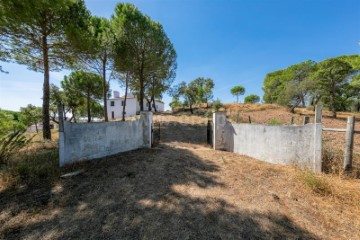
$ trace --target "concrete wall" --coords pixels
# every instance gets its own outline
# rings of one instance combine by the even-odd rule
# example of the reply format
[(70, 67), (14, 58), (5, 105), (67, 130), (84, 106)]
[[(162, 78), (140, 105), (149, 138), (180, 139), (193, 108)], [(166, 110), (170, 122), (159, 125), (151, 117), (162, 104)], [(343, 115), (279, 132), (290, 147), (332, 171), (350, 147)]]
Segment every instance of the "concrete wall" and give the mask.
[(95, 159), (131, 150), (145, 147), (150, 149), (151, 145), (151, 136), (152, 114), (151, 112), (142, 112), (139, 120), (134, 121), (118, 122), (86, 123), (72, 123), (65, 121), (63, 123), (63, 127), (59, 129), (59, 140), (60, 166), (73, 163), (78, 161)]
[(264, 161), (277, 164), (290, 165), (296, 165), (308, 168), (317, 172), (321, 171), (321, 144), (322, 124), (309, 124), (302, 126), (274, 126), (254, 124), (235, 124), (222, 120), (226, 118), (225, 113), (214, 113), (214, 149), (220, 149), (252, 157)]

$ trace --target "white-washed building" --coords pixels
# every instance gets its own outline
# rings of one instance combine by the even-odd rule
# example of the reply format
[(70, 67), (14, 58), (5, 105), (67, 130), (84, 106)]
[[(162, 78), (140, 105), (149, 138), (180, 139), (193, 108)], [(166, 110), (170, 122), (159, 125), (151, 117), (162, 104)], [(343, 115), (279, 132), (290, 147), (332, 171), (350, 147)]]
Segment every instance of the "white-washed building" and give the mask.
[[(122, 117), (123, 106), (125, 101), (125, 97), (120, 97), (119, 92), (114, 90), (113, 94), (113, 98), (109, 98), (107, 101), (107, 112), (109, 120), (112, 120), (121, 119)], [(133, 94), (129, 93), (130, 94), (127, 94), (126, 102), (125, 111), (126, 112), (125, 117), (130, 117), (139, 114), (140, 110), (140, 105), (137, 99)], [(160, 101), (155, 101), (155, 106), (153, 106), (151, 111), (155, 111), (155, 107), (157, 112), (163, 112), (164, 110), (164, 103)], [(148, 104), (146, 100), (144, 100), (144, 111), (148, 110)]]

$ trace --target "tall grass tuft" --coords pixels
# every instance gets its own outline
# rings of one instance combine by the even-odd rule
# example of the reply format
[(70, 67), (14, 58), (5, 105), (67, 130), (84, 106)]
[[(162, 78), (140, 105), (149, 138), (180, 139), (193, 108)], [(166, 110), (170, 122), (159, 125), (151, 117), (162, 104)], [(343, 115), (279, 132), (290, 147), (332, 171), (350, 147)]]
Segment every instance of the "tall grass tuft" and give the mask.
[(0, 164), (6, 164), (8, 160), (11, 155), (17, 152), (26, 146), (31, 142), (32, 138), (28, 138), (24, 135), (25, 131), (24, 130), (20, 130), (9, 134), (5, 136), (0, 139)]
[(307, 170), (306, 170), (301, 173), (301, 178), (305, 185), (310, 188), (313, 192), (323, 196), (327, 196), (332, 195), (332, 191), (330, 183), (327, 180), (324, 176), (318, 175), (317, 175), (311, 171)]

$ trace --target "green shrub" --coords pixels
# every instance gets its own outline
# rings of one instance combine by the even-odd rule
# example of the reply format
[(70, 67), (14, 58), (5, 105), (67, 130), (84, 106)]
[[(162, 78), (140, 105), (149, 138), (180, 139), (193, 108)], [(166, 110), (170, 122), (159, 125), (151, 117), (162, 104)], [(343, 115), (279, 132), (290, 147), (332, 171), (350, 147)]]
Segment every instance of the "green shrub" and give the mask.
[(204, 115), (204, 116), (208, 118), (211, 117), (212, 117), (213, 113), (212, 110), (209, 110), (205, 112)]
[(222, 107), (223, 107), (223, 105), (219, 99), (218, 99), (212, 103), (212, 110), (213, 108), (216, 112), (217, 111)]
[(25, 131), (24, 130), (20, 130), (13, 133), (11, 133), (5, 136), (0, 139), (0, 164), (2, 164), (6, 163), (11, 155), (17, 152), (29, 144), (32, 139), (33, 138), (26, 138), (24, 135)]

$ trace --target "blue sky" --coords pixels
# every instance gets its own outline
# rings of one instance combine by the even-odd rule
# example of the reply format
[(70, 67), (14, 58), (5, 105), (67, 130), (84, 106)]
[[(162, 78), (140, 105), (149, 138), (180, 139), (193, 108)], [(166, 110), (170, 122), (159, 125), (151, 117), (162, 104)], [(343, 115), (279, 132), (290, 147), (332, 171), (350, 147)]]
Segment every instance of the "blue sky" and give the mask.
[[(188, 82), (198, 77), (211, 77), (215, 82), (214, 96), (225, 103), (236, 100), (230, 95), (230, 88), (235, 85), (243, 85), (246, 89), (245, 96), (249, 94), (263, 95), (262, 86), (266, 73), (280, 69), (296, 63), (310, 59), (316, 61), (320, 61), (327, 58), (345, 54), (360, 54), (360, 1), (353, 0), (241, 0), (136, 0), (128, 2), (134, 3), (144, 14), (161, 23), (174, 45), (178, 55), (178, 63), (177, 76), (174, 84), (183, 80)], [(29, 103), (41, 106), (42, 87), (43, 77), (41, 73), (37, 73), (27, 70), (25, 66), (1, 63), (10, 74), (0, 74), (0, 109), (18, 110)], [(110, 18), (117, 1), (109, 0), (86, 0), (86, 4), (92, 14)], [(67, 71), (51, 73), (51, 82), (58, 85)], [(113, 81), (111, 85), (112, 90), (121, 90), (117, 81)], [(171, 98), (166, 95), (163, 99), (167, 106)]]

